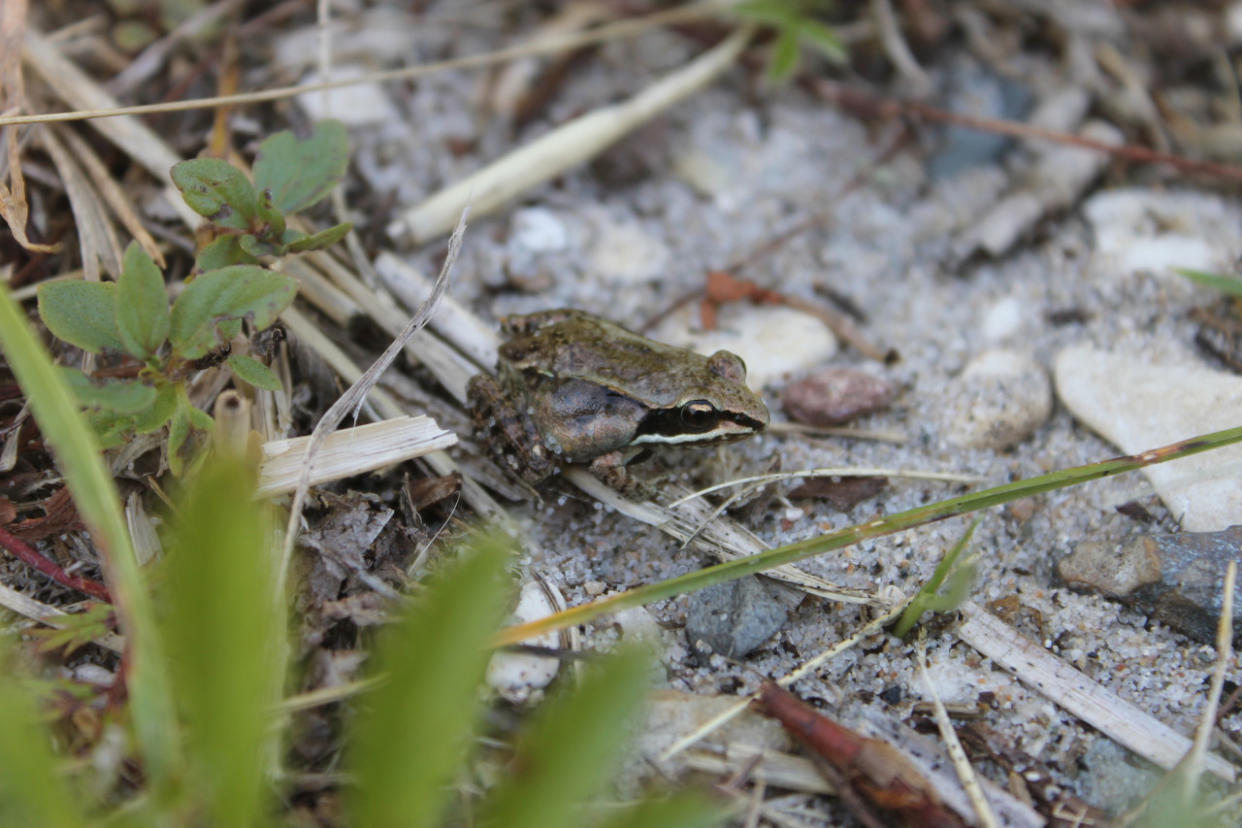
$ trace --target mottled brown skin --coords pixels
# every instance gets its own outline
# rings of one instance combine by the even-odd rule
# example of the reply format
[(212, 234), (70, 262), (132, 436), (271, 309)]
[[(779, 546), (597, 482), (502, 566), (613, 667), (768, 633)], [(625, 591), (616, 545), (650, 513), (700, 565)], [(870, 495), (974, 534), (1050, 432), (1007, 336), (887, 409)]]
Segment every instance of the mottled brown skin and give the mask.
[(506, 318), (501, 328), (509, 338), (499, 349), (496, 378), (477, 374), (468, 385), (468, 401), (479, 433), (503, 467), (533, 485), (547, 478), (563, 463), (588, 463), (608, 483), (624, 477), (624, 464), (652, 446), (717, 442), (743, 438), (763, 429), (769, 418), (763, 402), (745, 384), (745, 366), (736, 355), (722, 350), (709, 357), (642, 337), (612, 322), (581, 311), (564, 309)]

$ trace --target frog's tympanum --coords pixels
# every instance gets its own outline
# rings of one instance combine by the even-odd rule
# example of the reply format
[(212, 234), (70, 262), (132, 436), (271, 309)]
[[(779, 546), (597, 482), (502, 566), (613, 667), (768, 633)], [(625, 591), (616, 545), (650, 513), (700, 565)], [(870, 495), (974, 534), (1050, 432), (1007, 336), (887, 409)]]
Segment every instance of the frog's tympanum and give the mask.
[(649, 340), (603, 318), (567, 308), (505, 318), (501, 326), (508, 340), (500, 347), (496, 379), (484, 373), (471, 378), (467, 396), (477, 432), (504, 468), (533, 485), (553, 474), (562, 463), (590, 463), (593, 471), (608, 483), (624, 482), (624, 465), (654, 446), (700, 444), (743, 438), (764, 429), (770, 418), (763, 401), (745, 385), (745, 365), (737, 355), (723, 350), (709, 356)]

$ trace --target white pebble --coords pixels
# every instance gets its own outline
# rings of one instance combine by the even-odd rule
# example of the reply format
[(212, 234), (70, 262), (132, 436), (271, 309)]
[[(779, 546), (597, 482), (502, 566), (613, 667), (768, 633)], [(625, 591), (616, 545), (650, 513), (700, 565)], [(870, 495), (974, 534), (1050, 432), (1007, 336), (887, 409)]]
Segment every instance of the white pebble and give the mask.
[[(487, 668), (486, 678), (488, 685), (509, 702), (519, 705), (538, 698), (539, 692), (553, 680), (558, 672), (560, 663), (558, 659), (502, 651), (494, 654)], [(514, 611), (512, 619), (513, 623), (524, 623), (548, 616), (557, 611), (538, 582), (531, 580), (522, 585), (517, 606)], [(554, 648), (560, 646), (558, 633), (553, 632), (527, 640), (531, 645)]]
[[(1054, 370), (1057, 394), (1075, 416), (1126, 453), (1137, 453), (1201, 434), (1238, 426), (1242, 402), (1242, 378), (1192, 364), (1153, 364), (1145, 355), (1112, 353), (1084, 345), (1064, 349), (1056, 358)], [(1143, 469), (1156, 491), (1187, 532), (1218, 531), (1242, 522), (1242, 446), (1235, 445)]]
[(788, 374), (808, 370), (827, 361), (837, 351), (837, 342), (833, 334), (819, 319), (797, 310), (779, 306), (754, 306), (747, 303), (734, 303), (720, 309), (717, 328), (711, 331), (699, 330), (698, 306), (686, 306), (664, 320), (651, 335), (656, 340), (691, 348), (704, 355), (723, 349), (740, 355), (747, 367), (747, 385), (756, 389), (776, 383)]

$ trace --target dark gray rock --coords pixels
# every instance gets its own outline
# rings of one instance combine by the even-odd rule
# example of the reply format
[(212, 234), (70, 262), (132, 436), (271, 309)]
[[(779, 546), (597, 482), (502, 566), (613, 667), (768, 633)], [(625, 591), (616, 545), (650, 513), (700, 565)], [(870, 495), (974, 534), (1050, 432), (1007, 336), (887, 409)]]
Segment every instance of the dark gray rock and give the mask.
[(711, 586), (690, 595), (686, 618), (685, 633), (692, 650), (703, 655), (718, 654), (731, 658), (742, 658), (757, 648), (783, 626), (787, 618), (787, 610), (767, 584), (756, 576), (750, 576), (727, 583)]
[[(1058, 574), (1071, 588), (1099, 593), (1137, 607), (1168, 626), (1205, 643), (1213, 643), (1222, 606), (1222, 591), (1226, 567), (1230, 560), (1242, 561), (1242, 525), (1216, 532), (1137, 536), (1117, 545), (1088, 541), (1077, 543), (1072, 552), (1056, 564)], [(1242, 633), (1242, 586), (1241, 582), (1235, 590), (1232, 624), (1235, 636)]]

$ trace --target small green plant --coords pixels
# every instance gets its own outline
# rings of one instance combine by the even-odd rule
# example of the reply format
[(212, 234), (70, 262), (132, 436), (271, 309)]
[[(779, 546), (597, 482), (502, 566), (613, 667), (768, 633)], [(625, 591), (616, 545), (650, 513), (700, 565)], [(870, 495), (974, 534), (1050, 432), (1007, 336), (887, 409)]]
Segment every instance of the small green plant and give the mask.
[(971, 557), (959, 564), (959, 559), (980, 521), (976, 518), (937, 566), (929, 580), (911, 600), (892, 631), (899, 637), (904, 637), (914, 626), (925, 612), (945, 612), (956, 609), (966, 598), (977, 571), (976, 561)]
[[(214, 452), (189, 480), (168, 540), (157, 632), (177, 655), (160, 665), (168, 674), (183, 753), (173, 761), (181, 769), (165, 786), (119, 807), (92, 800), (91, 762), (80, 762), (73, 778), (61, 773), (35, 710), (37, 696), (51, 685), (17, 678), (11, 669), (0, 673), (0, 818), (4, 824), (79, 826), (90, 823), (251, 826), (273, 824), (282, 717), (277, 704), (288, 664), (280, 603), (269, 584), (274, 557), (263, 507), (252, 498), (254, 475), (241, 459)], [(513, 591), (505, 567), (512, 548), (502, 536), (482, 536), (464, 546), (454, 560), (446, 562), (382, 635), (376, 658), (377, 685), (355, 701), (359, 711), (342, 740), (350, 783), (341, 791), (349, 825), (414, 828), (459, 823), (461, 799), (454, 789), (471, 757), (485, 699), (481, 686), (493, 638)], [(605, 828), (705, 828), (722, 822), (724, 809), (696, 792), (649, 798), (623, 805), (602, 805), (598, 798), (615, 766), (650, 675), (650, 659), (640, 651), (625, 649), (594, 664), (579, 684), (546, 704), (517, 738), (512, 752), (496, 758), (507, 767), (494, 789), (469, 806), (478, 825), (511, 828), (595, 825)], [(12, 646), (8, 635), (0, 636), (0, 661)]]
[(60, 281), (42, 284), (38, 293), (38, 310), (47, 328), (60, 339), (93, 354), (125, 353), (141, 363), (130, 377), (101, 379), (72, 368), (61, 369), (86, 410), (89, 420), (105, 448), (119, 445), (131, 435), (152, 432), (168, 426), (168, 463), (175, 475), (182, 473), (182, 449), (193, 430), (208, 430), (212, 418), (191, 404), (185, 383), (197, 370), (225, 360), (236, 377), (258, 388), (280, 390), (278, 377), (260, 361), (243, 354), (229, 354), (231, 340), (240, 334), (245, 321), (258, 331), (272, 325), (297, 294), (296, 280), (261, 264), (261, 258), (319, 249), (340, 240), (352, 226), (342, 223), (310, 236), (287, 226), (287, 216), (321, 201), (344, 174), (348, 153), (344, 127), (338, 122), (323, 122), (304, 140), (282, 131), (261, 143), (252, 185), (242, 171), (218, 159), (196, 159), (176, 164), (170, 174), (190, 207), (212, 221), (219, 235), (200, 250), (194, 276), (170, 307), (163, 276), (151, 257), (134, 242), (126, 250), (117, 282)]
[(803, 46), (809, 47), (834, 63), (843, 64), (847, 62), (846, 50), (831, 28), (816, 18), (816, 14), (828, 8), (831, 4), (822, 0), (749, 0), (729, 9), (732, 14), (744, 20), (772, 30), (775, 36), (768, 59), (768, 77), (772, 83), (782, 83), (790, 79), (797, 71), (801, 63)]
[(255, 162), (253, 185), (242, 171), (220, 159), (202, 158), (178, 163), (170, 173), (188, 205), (219, 228), (222, 234), (200, 250), (195, 264), (202, 271), (238, 264), (257, 264), (263, 256), (279, 256), (324, 248), (340, 240), (353, 226), (345, 222), (310, 235), (287, 226), (286, 216), (307, 209), (325, 198), (344, 175), (348, 161), (348, 145), (344, 126), (339, 121), (321, 121), (307, 139), (299, 139), (286, 130), (263, 140)]

